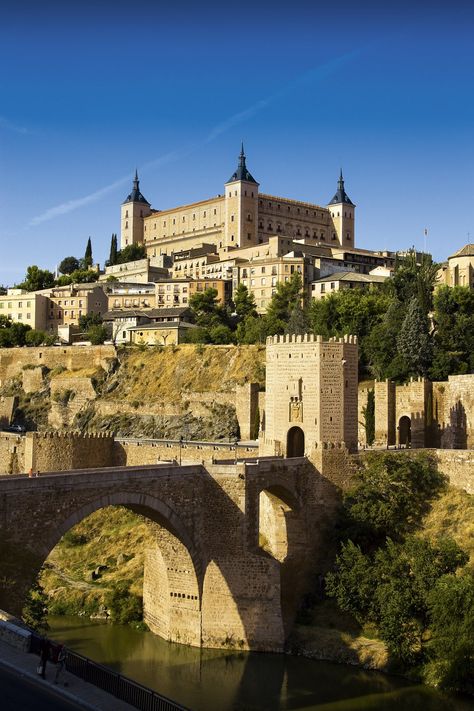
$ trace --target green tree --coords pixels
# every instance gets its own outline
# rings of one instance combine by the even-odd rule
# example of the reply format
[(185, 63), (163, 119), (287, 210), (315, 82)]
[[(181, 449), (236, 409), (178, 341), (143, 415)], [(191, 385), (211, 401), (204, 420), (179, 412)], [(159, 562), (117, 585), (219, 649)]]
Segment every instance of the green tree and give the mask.
[(239, 320), (243, 320), (248, 317), (256, 317), (257, 315), (255, 300), (253, 293), (249, 292), (246, 286), (240, 283), (237, 288), (234, 294), (234, 299), (235, 311)]
[(438, 579), (435, 585), (428, 593), (428, 606), (430, 618), (430, 629), (431, 637), (427, 647), (431, 662), (427, 669), (427, 678), (443, 688), (474, 693), (474, 577), (468, 569), (460, 575), (446, 575)]
[(433, 319), (435, 328), (434, 337), (434, 355), (430, 375), (432, 380), (444, 380), (450, 375), (474, 372), (474, 291), (467, 287), (449, 287), (445, 286), (437, 289), (434, 296), (434, 310)]
[(410, 535), (404, 542), (396, 543), (390, 539), (373, 554), (362, 552), (361, 548), (350, 541), (343, 545), (336, 561), (336, 571), (326, 576), (326, 589), (329, 596), (335, 598), (340, 608), (353, 614), (362, 625), (368, 622), (376, 624), (381, 638), (386, 642), (391, 653), (407, 665), (423, 657), (423, 638), (430, 620), (429, 609), (431, 592), (442, 577), (453, 573), (467, 562), (468, 557), (453, 540), (445, 539), (433, 544), (429, 541)]
[(102, 325), (102, 316), (98, 313), (92, 312), (87, 313), (89, 314), (79, 317), (79, 322), (78, 320), (80, 330), (84, 332), (88, 330), (91, 326), (96, 325)]
[(397, 541), (416, 528), (423, 516), (429, 509), (430, 501), (442, 491), (446, 484), (446, 477), (438, 471), (435, 461), (429, 454), (421, 453), (411, 457), (403, 457), (391, 452), (375, 452), (367, 455), (363, 467), (354, 475), (352, 488), (343, 496), (344, 513), (341, 528), (342, 539), (350, 539), (372, 548), (383, 543), (388, 536)]
[(427, 254), (422, 254), (418, 260), (416, 251), (413, 247), (405, 256), (397, 258), (393, 277), (389, 285), (395, 294), (398, 300), (402, 304), (408, 304), (412, 299), (416, 298), (420, 306), (422, 313), (426, 315), (430, 312), (432, 305), (433, 293), (439, 265), (432, 260), (431, 255)]
[(110, 251), (109, 256), (109, 265), (112, 266), (116, 264), (117, 262), (118, 257), (118, 253), (117, 234), (113, 233), (111, 237)]
[(92, 266), (93, 262), (93, 260), (91, 238), (89, 236), (87, 243), (83, 261), (85, 268), (88, 269)]
[(294, 272), (288, 282), (278, 282), (274, 293), (267, 309), (266, 316), (267, 327), (271, 335), (284, 333), (286, 325), (295, 306), (303, 300), (302, 279), (299, 272)]
[(264, 316), (255, 316), (249, 315), (237, 325), (236, 336), (237, 343), (246, 344), (264, 343), (267, 336), (272, 335), (270, 332), (270, 325), (267, 318)]
[(39, 581), (36, 581), (28, 593), (25, 604), (22, 611), (22, 620), (32, 629), (38, 632), (42, 633), (46, 632), (49, 628), (47, 621), (47, 597)]
[(28, 346), (39, 346), (43, 344), (48, 339), (48, 335), (45, 331), (32, 329), (25, 334), (25, 344)]
[(309, 332), (309, 322), (306, 311), (302, 307), (300, 302), (298, 300), (293, 307), (290, 313), (288, 321), (284, 332), (288, 334), (303, 335)]
[(370, 446), (372, 445), (375, 439), (375, 394), (374, 389), (368, 390), (367, 401), (366, 406), (362, 408), (362, 412), (364, 417), (364, 421), (367, 445)]
[(64, 258), (60, 263), (58, 268), (60, 273), (64, 275), (70, 274), (75, 271), (79, 269), (79, 261), (75, 256), (70, 256)]
[(32, 265), (27, 268), (25, 279), (18, 287), (28, 291), (36, 291), (52, 287), (55, 282), (53, 273), (48, 270), (42, 270), (36, 265)]
[(417, 376), (426, 376), (431, 365), (433, 354), (433, 345), (429, 330), (429, 324), (428, 317), (424, 314), (416, 297), (409, 302), (406, 315), (401, 327), (397, 340), (397, 348), (399, 354), (407, 364), (410, 375)]
[(120, 250), (117, 254), (116, 264), (121, 264), (142, 259), (146, 257), (146, 250), (144, 244), (130, 244), (132, 245), (127, 245), (124, 249)]
[(103, 344), (108, 337), (108, 332), (104, 325), (94, 324), (88, 328), (87, 333), (87, 337), (92, 345), (99, 345)]

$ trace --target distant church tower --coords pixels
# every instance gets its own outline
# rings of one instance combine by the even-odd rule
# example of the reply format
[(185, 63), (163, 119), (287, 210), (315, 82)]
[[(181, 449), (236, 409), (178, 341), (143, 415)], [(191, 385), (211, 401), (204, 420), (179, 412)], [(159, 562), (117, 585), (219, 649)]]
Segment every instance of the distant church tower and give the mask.
[(345, 191), (343, 175), (341, 170), (339, 179), (337, 192), (329, 203), (328, 206), (332, 220), (332, 232), (329, 237), (331, 246), (334, 246), (335, 240), (344, 248), (348, 248), (352, 249), (354, 246), (355, 224), (355, 206), (350, 199)]
[(121, 209), (121, 249), (132, 244), (143, 244), (144, 240), (144, 227), (143, 218), (151, 214), (151, 209), (150, 204), (140, 192), (138, 174), (136, 171), (131, 192), (122, 204)]
[(258, 189), (259, 185), (247, 169), (243, 143), (242, 142), (238, 167), (229, 180), (225, 185), (225, 218), (224, 247), (246, 247), (258, 244)]

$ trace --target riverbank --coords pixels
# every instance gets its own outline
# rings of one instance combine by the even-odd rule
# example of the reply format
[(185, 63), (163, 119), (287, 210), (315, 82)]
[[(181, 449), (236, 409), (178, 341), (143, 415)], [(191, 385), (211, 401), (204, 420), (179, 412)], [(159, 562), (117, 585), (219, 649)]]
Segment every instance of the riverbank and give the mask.
[(344, 664), (338, 664), (287, 654), (254, 653), (192, 648), (167, 642), (150, 633), (135, 630), (130, 627), (93, 622), (79, 617), (56, 617), (49, 618), (51, 637), (64, 643), (72, 649), (116, 670), (196, 711), (320, 711), (325, 709), (333, 711), (369, 711), (373, 710), (396, 711), (403, 709), (426, 711), (471, 711), (471, 702), (401, 678)]

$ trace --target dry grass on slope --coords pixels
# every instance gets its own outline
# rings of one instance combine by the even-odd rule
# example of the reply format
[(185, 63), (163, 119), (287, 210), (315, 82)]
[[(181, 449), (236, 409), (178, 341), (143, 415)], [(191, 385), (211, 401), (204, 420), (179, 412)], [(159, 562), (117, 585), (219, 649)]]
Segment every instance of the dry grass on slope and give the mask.
[(139, 349), (122, 354), (120, 368), (116, 376), (118, 384), (109, 397), (114, 400), (147, 401), (152, 400), (179, 401), (183, 392), (203, 392), (210, 391), (231, 392), (236, 386), (251, 382), (257, 382), (264, 385), (264, 374), (265, 350), (263, 346), (199, 346), (187, 344), (174, 347)]
[(433, 542), (442, 537), (451, 537), (470, 555), (469, 566), (474, 569), (474, 496), (468, 494), (463, 490), (450, 486), (439, 498), (433, 501), (430, 512), (423, 521), (423, 526), (420, 534)]

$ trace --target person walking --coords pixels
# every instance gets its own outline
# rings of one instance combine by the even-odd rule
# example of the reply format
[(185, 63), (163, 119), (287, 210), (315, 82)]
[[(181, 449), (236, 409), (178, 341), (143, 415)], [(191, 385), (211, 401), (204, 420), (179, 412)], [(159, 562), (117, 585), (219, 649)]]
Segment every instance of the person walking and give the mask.
[(65, 667), (66, 661), (67, 651), (65, 646), (60, 644), (56, 650), (56, 672), (54, 680), (54, 684), (58, 684), (59, 678), (62, 672)]
[(46, 678), (46, 668), (47, 662), (50, 656), (51, 646), (49, 640), (44, 637), (41, 642), (40, 649), (40, 661), (39, 665), (38, 670), (39, 675), (44, 679)]

